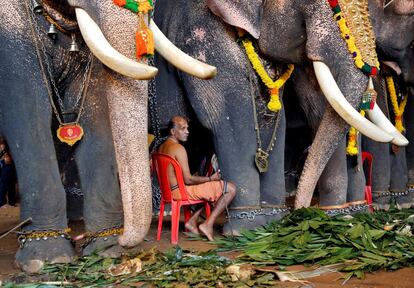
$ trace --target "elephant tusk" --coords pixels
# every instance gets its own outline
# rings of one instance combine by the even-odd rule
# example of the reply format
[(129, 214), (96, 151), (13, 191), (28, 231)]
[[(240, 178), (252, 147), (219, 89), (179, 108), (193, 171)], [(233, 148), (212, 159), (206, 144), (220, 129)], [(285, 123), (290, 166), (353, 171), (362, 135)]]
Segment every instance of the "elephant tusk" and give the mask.
[(322, 62), (318, 61), (314, 61), (313, 64), (316, 76), (321, 89), (329, 103), (338, 114), (350, 125), (354, 127), (366, 136), (378, 142), (390, 142), (393, 140), (393, 136), (387, 133), (360, 115), (348, 102), (340, 90), (328, 66)]
[(217, 68), (213, 66), (204, 63), (186, 54), (174, 45), (161, 31), (157, 26), (153, 20), (151, 19), (149, 27), (153, 33), (154, 39), (155, 48), (159, 54), (163, 56), (166, 60), (179, 69), (189, 74), (201, 79), (210, 79), (216, 76), (217, 72)]
[(393, 144), (400, 146), (406, 146), (410, 143), (409, 142), (406, 137), (403, 136), (395, 127), (384, 114), (378, 106), (376, 103), (373, 110), (369, 110), (367, 111), (368, 115), (372, 122), (376, 124), (376, 125), (387, 133), (393, 136), (394, 138), (392, 141)]
[(84, 39), (91, 52), (104, 64), (113, 70), (123, 75), (139, 80), (148, 80), (154, 78), (158, 72), (158, 69), (132, 60), (126, 57), (113, 48), (106, 39), (98, 25), (94, 21), (88, 14), (86, 11), (80, 8), (76, 8), (75, 10), (79, 28)]

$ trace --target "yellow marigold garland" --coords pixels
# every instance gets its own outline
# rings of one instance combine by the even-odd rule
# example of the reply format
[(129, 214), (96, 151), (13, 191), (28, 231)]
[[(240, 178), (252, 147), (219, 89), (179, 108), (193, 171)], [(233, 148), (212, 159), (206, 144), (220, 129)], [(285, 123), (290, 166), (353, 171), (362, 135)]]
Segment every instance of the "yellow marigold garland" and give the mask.
[(395, 116), (395, 126), (398, 131), (401, 132), (405, 131), (405, 129), (402, 122), (402, 118), (407, 102), (407, 98), (409, 97), (405, 97), (399, 105), (398, 104), (394, 81), (392, 76), (387, 76), (389, 77), (386, 77), (387, 86), (389, 93), (391, 101), (393, 107), (393, 111)]
[[(357, 142), (358, 132), (357, 128), (351, 127), (348, 133), (348, 142), (346, 150), (347, 154), (347, 155), (354, 156), (358, 155), (358, 146)], [(365, 116), (365, 111), (361, 109), (360, 113), (364, 118)]]
[(276, 112), (280, 110), (282, 106), (279, 97), (279, 90), (286, 82), (290, 77), (294, 69), (294, 64), (289, 64), (287, 70), (275, 81), (272, 80), (265, 70), (256, 53), (252, 43), (249, 39), (246, 38), (241, 41), (244, 47), (247, 55), (254, 69), (259, 76), (263, 82), (271, 91), (270, 100), (267, 106), (270, 111)]

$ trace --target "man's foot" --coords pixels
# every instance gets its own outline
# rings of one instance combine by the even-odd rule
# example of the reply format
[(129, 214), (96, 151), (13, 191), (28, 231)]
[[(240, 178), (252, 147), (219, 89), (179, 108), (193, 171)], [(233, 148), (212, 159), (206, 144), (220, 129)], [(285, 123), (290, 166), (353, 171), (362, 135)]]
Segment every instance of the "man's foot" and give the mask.
[(200, 232), (207, 237), (209, 241), (214, 241), (213, 234), (213, 228), (208, 226), (206, 223), (201, 223), (203, 224), (200, 224), (198, 228), (199, 228)]
[(189, 220), (186, 224), (185, 222), (185, 228), (190, 232), (194, 234), (200, 234), (200, 232), (197, 227), (194, 223), (190, 223), (190, 222)]

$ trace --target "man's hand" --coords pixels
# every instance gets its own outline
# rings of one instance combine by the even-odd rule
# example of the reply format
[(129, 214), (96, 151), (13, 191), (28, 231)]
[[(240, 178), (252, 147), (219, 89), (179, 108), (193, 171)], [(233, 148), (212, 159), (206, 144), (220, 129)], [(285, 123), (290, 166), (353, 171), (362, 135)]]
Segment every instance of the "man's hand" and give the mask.
[(221, 180), (219, 179), (221, 179), (220, 170), (218, 170), (218, 171), (214, 173), (214, 174), (210, 176), (211, 181)]

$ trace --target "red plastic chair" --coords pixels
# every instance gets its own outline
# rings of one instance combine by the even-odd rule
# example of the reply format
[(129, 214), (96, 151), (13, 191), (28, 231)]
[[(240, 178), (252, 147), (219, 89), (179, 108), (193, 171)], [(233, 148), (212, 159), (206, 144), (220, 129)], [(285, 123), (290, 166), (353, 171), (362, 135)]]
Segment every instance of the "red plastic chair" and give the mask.
[[(160, 210), (158, 224), (157, 240), (159, 241), (161, 237), (164, 210), (165, 208), (165, 204), (171, 204), (172, 215), (171, 216), (171, 244), (178, 244), (178, 236), (180, 213), (181, 207), (184, 206), (184, 217), (186, 222), (191, 218), (191, 211), (189, 205), (204, 204), (206, 215), (208, 218), (211, 212), (209, 202), (202, 200), (189, 200), (185, 186), (182, 170), (181, 166), (175, 159), (168, 155), (161, 153), (152, 153), (152, 163), (154, 171), (156, 172), (161, 191), (161, 197)], [(181, 200), (174, 200), (172, 196), (171, 186), (168, 177), (168, 168), (171, 164), (175, 172), (179, 191), (181, 196)]]
[(366, 181), (365, 192), (365, 201), (366, 199), (368, 206), (369, 204), (369, 210), (372, 211), (373, 211), (372, 204), (372, 165), (373, 157), (371, 153), (367, 152), (362, 152), (362, 162), (363, 164), (366, 159), (368, 166), (367, 177)]

